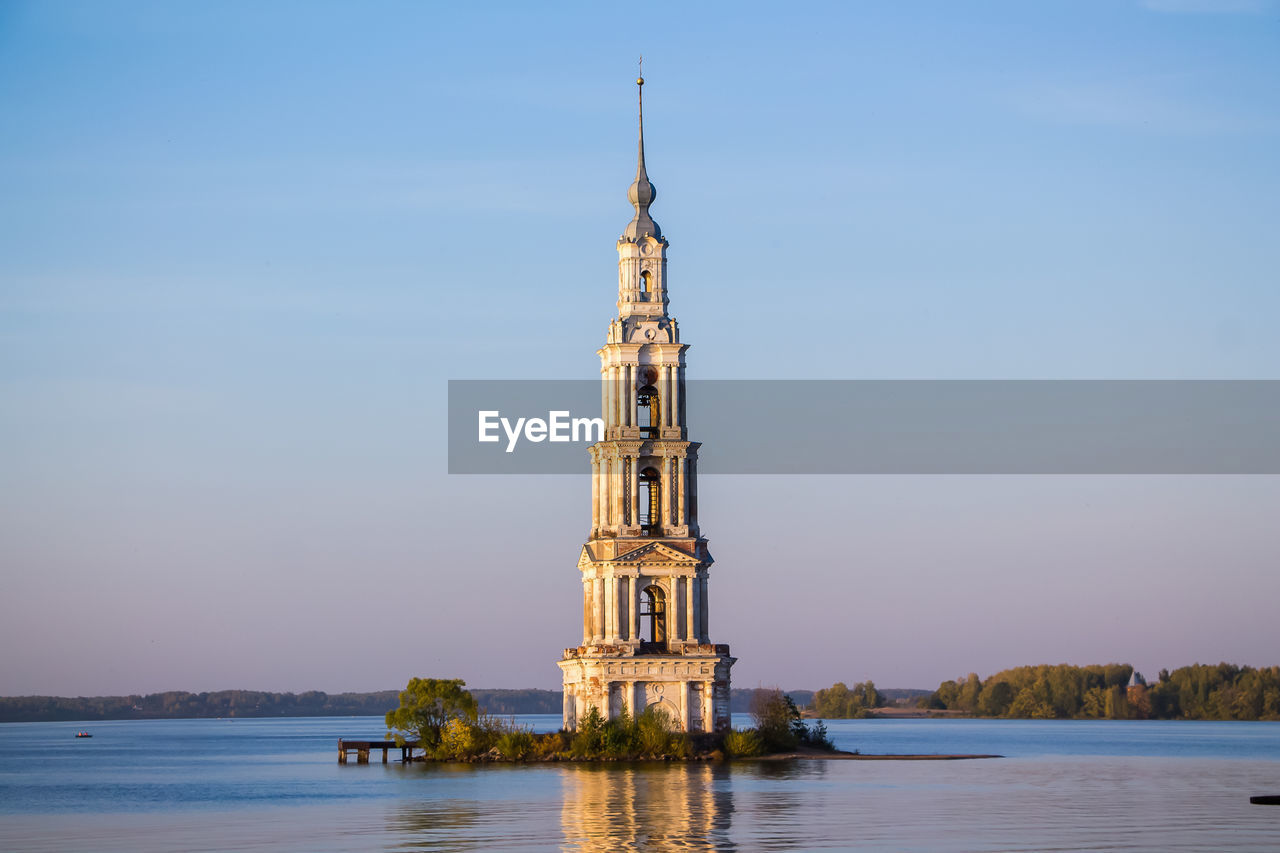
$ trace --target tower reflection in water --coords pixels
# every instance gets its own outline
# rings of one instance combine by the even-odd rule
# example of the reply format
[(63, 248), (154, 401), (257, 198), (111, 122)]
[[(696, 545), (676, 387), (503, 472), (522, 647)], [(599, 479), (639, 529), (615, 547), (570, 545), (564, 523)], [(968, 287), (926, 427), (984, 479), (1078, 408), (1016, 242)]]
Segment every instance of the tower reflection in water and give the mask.
[(632, 766), (583, 764), (563, 766), (562, 850), (587, 852), (627, 850), (662, 851), (724, 851), (737, 849), (728, 837), (733, 805), (727, 766), (704, 764), (639, 764)]

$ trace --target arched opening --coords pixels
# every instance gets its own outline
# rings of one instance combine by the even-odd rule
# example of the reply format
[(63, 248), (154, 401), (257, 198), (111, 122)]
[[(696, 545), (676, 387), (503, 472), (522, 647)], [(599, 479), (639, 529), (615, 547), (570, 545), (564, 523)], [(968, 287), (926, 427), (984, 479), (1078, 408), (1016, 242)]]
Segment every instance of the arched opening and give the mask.
[(659, 535), (661, 531), (660, 502), (661, 494), (660, 475), (658, 471), (651, 467), (646, 467), (639, 474), (639, 488), (638, 499), (639, 523), (644, 533), (648, 535)]
[(653, 699), (647, 706), (644, 713), (650, 715), (667, 731), (678, 731), (682, 729), (678, 708), (668, 698)]
[(637, 395), (637, 412), (641, 438), (657, 438), (660, 421), (660, 413), (659, 394), (657, 388), (653, 384), (648, 384), (638, 390)]
[(640, 272), (639, 291), (643, 294), (647, 294), (651, 292), (651, 284), (650, 279), (651, 273), (647, 270)]
[(657, 584), (646, 587), (642, 592), (642, 599), (640, 611), (640, 653), (665, 653), (667, 648), (665, 593)]

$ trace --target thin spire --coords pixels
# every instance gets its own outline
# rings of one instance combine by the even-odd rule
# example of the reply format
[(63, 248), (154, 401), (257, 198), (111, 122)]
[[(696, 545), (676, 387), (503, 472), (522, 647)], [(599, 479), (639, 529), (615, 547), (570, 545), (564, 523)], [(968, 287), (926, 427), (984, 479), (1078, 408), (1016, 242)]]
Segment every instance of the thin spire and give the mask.
[(645, 163), (643, 129), (643, 91), (644, 79), (642, 75), (643, 56), (640, 56), (640, 75), (637, 79), (639, 124), (638, 160), (636, 179), (629, 189), (628, 199), (636, 207), (636, 213), (624, 232), (624, 237), (634, 239), (647, 235), (661, 239), (660, 229), (649, 213), (649, 206), (656, 197), (656, 188), (648, 179)]
[(647, 181), (647, 175), (645, 170), (643, 128), (643, 87), (644, 83), (643, 72), (643, 56), (641, 55), (638, 63), (640, 72), (637, 79), (638, 95), (639, 137), (637, 182), (643, 179)]

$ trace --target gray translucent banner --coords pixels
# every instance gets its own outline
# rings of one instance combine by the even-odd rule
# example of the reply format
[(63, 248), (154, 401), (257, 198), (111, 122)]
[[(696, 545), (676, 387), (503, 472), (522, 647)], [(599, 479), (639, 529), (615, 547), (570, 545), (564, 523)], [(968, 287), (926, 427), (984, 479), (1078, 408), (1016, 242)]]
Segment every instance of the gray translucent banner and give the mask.
[[(689, 380), (685, 389), (689, 440), (701, 442), (699, 471), (707, 474), (1280, 474), (1280, 381), (957, 381)], [(601, 385), (594, 380), (450, 380), (448, 391), (449, 472), (455, 474), (585, 474), (591, 470), (587, 449), (599, 436), (590, 419), (601, 418)]]

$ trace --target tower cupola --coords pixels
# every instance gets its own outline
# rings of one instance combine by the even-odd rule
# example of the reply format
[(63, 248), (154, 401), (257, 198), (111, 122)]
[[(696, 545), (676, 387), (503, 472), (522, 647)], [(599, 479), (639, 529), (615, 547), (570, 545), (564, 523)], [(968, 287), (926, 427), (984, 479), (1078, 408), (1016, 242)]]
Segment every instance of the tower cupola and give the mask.
[(637, 322), (651, 326), (660, 319), (665, 332), (668, 301), (666, 286), (666, 250), (669, 245), (650, 213), (650, 206), (657, 196), (656, 189), (648, 177), (645, 162), (643, 123), (643, 76), (637, 79), (639, 95), (639, 140), (636, 178), (628, 190), (628, 199), (635, 208), (635, 214), (618, 240), (619, 266), (619, 289), (618, 306), (620, 326), (614, 335), (618, 340), (628, 339), (638, 332)]
[(624, 231), (623, 238), (633, 240), (647, 236), (661, 239), (661, 229), (650, 215), (649, 207), (656, 198), (656, 188), (648, 178), (645, 165), (643, 126), (643, 77), (638, 77), (637, 82), (639, 94), (639, 134), (637, 171), (635, 180), (628, 190), (628, 199), (636, 210), (635, 215)]

